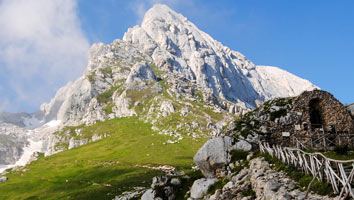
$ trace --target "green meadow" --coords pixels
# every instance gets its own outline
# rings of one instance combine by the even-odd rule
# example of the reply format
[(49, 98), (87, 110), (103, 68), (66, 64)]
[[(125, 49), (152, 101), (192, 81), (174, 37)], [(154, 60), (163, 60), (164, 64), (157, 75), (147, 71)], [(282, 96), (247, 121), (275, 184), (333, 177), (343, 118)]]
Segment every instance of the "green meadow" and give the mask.
[(134, 117), (129, 118), (119, 118), (103, 122), (99, 122), (91, 126), (82, 128), (82, 135), (102, 135), (106, 133), (109, 136), (100, 140), (50, 156), (41, 158), (27, 166), (18, 170), (11, 171), (6, 175), (10, 180), (0, 184), (0, 199), (11, 199), (15, 200), (26, 199), (111, 199), (125, 191), (131, 190), (133, 186), (150, 186), (152, 177), (163, 174), (160, 171), (147, 168), (144, 166), (154, 166), (167, 165), (176, 167), (179, 170), (189, 171), (193, 163), (193, 157), (199, 148), (203, 145), (207, 138), (194, 139), (187, 136), (177, 144), (165, 144), (166, 141), (173, 138), (169, 136), (160, 135), (151, 130), (151, 125), (140, 121)]

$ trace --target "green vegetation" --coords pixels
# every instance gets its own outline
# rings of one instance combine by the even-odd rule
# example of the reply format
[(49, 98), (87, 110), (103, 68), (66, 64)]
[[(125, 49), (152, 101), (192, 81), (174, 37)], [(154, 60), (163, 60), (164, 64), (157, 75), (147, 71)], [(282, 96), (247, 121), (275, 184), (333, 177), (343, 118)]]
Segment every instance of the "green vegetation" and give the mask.
[(242, 193), (243, 196), (247, 197), (251, 196), (254, 200), (256, 198), (256, 194), (254, 190), (253, 191), (252, 187), (249, 187), (248, 190), (247, 190), (243, 192)]
[(108, 102), (112, 101), (112, 96), (115, 91), (119, 88), (121, 87), (119, 86), (114, 86), (112, 87), (108, 90), (96, 96), (96, 97), (98, 101), (98, 102), (106, 104), (104, 103), (110, 103)]
[(105, 114), (108, 115), (112, 113), (113, 113), (113, 107), (115, 106), (113, 102), (109, 102), (104, 108)]
[(226, 185), (228, 181), (227, 179), (220, 179), (215, 183), (208, 189), (207, 194), (213, 194), (217, 191), (215, 190), (221, 189), (225, 186), (223, 185)]
[(277, 111), (270, 112), (270, 120), (273, 121), (277, 118), (279, 118), (285, 116), (286, 116), (287, 112), (287, 110), (285, 109), (281, 109)]
[(152, 63), (150, 63), (150, 66), (156, 77), (159, 78), (163, 75), (164, 72), (157, 67), (156, 64)]
[(151, 166), (168, 165), (175, 166), (178, 170), (183, 170), (188, 174), (191, 167), (194, 155), (206, 139), (200, 139), (198, 142), (186, 137), (177, 144), (164, 145), (163, 143), (172, 137), (156, 134), (151, 129), (151, 125), (144, 123), (133, 117), (108, 120), (104, 122), (99, 122), (89, 127), (67, 127), (68, 134), (72, 134), (77, 128), (81, 128), (80, 135), (87, 137), (94, 134), (99, 135), (105, 134), (109, 135), (108, 137), (77, 148), (72, 149), (47, 157), (43, 157), (22, 169), (17, 171), (9, 172), (6, 176), (10, 179), (1, 185), (0, 190), (0, 199), (95, 199), (111, 199), (125, 191), (131, 190), (133, 186), (150, 186), (152, 176), (161, 175), (162, 172), (150, 169), (142, 166)]
[[(301, 190), (306, 190), (309, 184), (313, 178), (313, 176), (304, 173), (290, 165), (285, 164), (276, 158), (271, 157), (269, 154), (262, 154), (262, 155), (266, 160), (274, 165), (273, 169), (277, 171), (283, 171), (292, 179), (298, 182)], [(328, 195), (333, 193), (332, 186), (328, 183), (323, 183), (319, 181), (316, 179), (313, 184), (311, 188), (311, 190), (321, 195)]]
[(345, 146), (336, 146), (333, 151), (328, 151), (323, 154), (329, 158), (330, 158), (338, 160), (353, 160), (354, 156), (354, 152), (353, 149), (351, 149)]
[(171, 179), (174, 178), (178, 178), (181, 182), (181, 184), (177, 185), (172, 185), (170, 182), (165, 185), (162, 187), (157, 186), (155, 189), (156, 193), (156, 197), (161, 197), (162, 199), (166, 199), (166, 196), (164, 192), (164, 187), (169, 186), (173, 187), (174, 191), (175, 196), (176, 194), (176, 199), (185, 199), (185, 194), (189, 191), (191, 186), (193, 185), (194, 181), (203, 177), (202, 173), (198, 170), (199, 171), (189, 171), (185, 176), (179, 177), (181, 176), (174, 177), (170, 177)]
[[(287, 108), (292, 104), (293, 100), (294, 99), (290, 97), (288, 98), (279, 98), (265, 102), (262, 106), (264, 111), (263, 112), (268, 113), (270, 114), (270, 118), (272, 122), (273, 121), (277, 118), (279, 118), (283, 116), (286, 116), (287, 112)], [(282, 107), (279, 110), (275, 111), (271, 111), (272, 106)]]
[(113, 72), (112, 73), (112, 68), (110, 67), (103, 67), (105, 68), (101, 68), (99, 69), (101, 73), (103, 73), (105, 75), (112, 76)]
[(234, 163), (237, 161), (239, 161), (240, 162), (238, 166), (237, 166), (233, 169), (232, 170), (233, 173), (238, 173), (243, 169), (247, 167), (249, 167), (249, 160), (248, 162), (247, 157), (249, 153), (245, 151), (239, 150), (235, 150), (237, 151), (233, 151), (231, 155), (231, 162)]
[(264, 102), (262, 106), (265, 112), (270, 112), (270, 108), (274, 105), (279, 107), (283, 107), (289, 105), (291, 105), (293, 102), (293, 98), (291, 97), (287, 97), (289, 98), (278, 98)]
[(203, 99), (203, 94), (200, 90), (196, 90), (196, 93), (195, 91), (194, 95), (197, 99), (202, 101)]
[(334, 151), (336, 154), (343, 155), (348, 155), (349, 147), (346, 145), (337, 145), (336, 147), (335, 145)]
[(90, 83), (93, 83), (94, 81), (94, 79), (96, 75), (93, 71), (92, 73), (87, 76)]
[(263, 134), (259, 132), (258, 129), (260, 127), (260, 123), (258, 120), (252, 119), (251, 118), (255, 111), (252, 111), (245, 114), (245, 115), (238, 119), (237, 119), (235, 123), (236, 127), (236, 132), (239, 132), (241, 136), (245, 137), (245, 138), (252, 132), (254, 132), (258, 134)]
[(236, 150), (232, 152), (231, 158), (231, 162), (233, 163), (237, 161), (244, 160), (246, 160), (247, 156), (249, 153), (249, 152), (241, 150)]

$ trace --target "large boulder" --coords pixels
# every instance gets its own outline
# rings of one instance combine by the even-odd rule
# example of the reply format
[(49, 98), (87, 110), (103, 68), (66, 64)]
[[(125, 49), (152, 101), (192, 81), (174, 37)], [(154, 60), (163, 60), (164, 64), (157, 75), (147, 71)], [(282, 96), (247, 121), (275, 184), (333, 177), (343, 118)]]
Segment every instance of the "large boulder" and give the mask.
[(153, 189), (150, 189), (148, 190), (142, 195), (141, 200), (153, 200), (160, 199), (155, 197), (156, 193)]
[(126, 86), (130, 89), (138, 89), (136, 90), (144, 89), (144, 88), (146, 85), (145, 81), (151, 82), (155, 82), (157, 79), (152, 69), (148, 63), (144, 62), (139, 62), (132, 67), (130, 73), (127, 78), (125, 84), (126, 82)]
[(229, 164), (231, 157), (231, 151), (235, 150), (242, 147), (243, 149), (244, 145), (235, 145), (239, 143), (233, 138), (226, 136), (224, 137), (220, 137), (214, 138), (209, 140), (202, 146), (194, 157), (194, 162), (199, 168), (205, 177), (209, 178), (213, 178), (217, 176), (219, 172), (223, 171), (224, 167)]
[(7, 181), (9, 179), (6, 177), (0, 177), (0, 183)]
[(194, 199), (199, 199), (206, 195), (210, 187), (215, 184), (215, 183), (219, 180), (215, 178), (211, 179), (208, 179), (202, 178), (195, 181), (194, 182), (191, 189), (191, 198)]

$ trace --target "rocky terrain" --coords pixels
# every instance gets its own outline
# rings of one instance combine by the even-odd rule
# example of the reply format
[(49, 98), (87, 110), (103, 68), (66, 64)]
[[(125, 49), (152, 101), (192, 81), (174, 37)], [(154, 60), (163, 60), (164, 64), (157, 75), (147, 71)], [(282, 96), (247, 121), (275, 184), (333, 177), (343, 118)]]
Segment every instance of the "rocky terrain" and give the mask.
[(0, 112), (0, 123), (3, 123), (12, 124), (22, 128), (31, 129), (36, 128), (44, 124), (41, 124), (40, 120), (42, 117), (42, 113), (40, 112), (38, 112), (30, 114), (24, 112), (20, 113), (16, 113)]
[(1, 124), (0, 127), (0, 161), (1, 165), (7, 165), (15, 163), (21, 156), (23, 152), (23, 148), (27, 145), (28, 141), (27, 135), (26, 134), (26, 130), (10, 124)]
[[(283, 172), (279, 172), (272, 169), (273, 165), (261, 157), (254, 157), (252, 152), (242, 159), (234, 161), (228, 160), (224, 166), (227, 166), (226, 174), (219, 176), (200, 178), (191, 182), (190, 181), (192, 178), (186, 175), (176, 175), (153, 177), (151, 189), (141, 188), (137, 188), (133, 191), (127, 192), (115, 198), (114, 200), (140, 199), (145, 200), (174, 199), (184, 199), (195, 200), (199, 199), (210, 200), (227, 200), (231, 199), (244, 200), (258, 199), (260, 200), (287, 199), (289, 200), (294, 199), (303, 200), (306, 193), (297, 182), (292, 180)], [(336, 199), (327, 196), (323, 196), (310, 192), (306, 199), (314, 200), (327, 199), (325, 200)], [(188, 184), (188, 180), (191, 184), (185, 191), (183, 184)], [(214, 168), (210, 173), (216, 173)], [(241, 155), (245, 152), (239, 152)]]

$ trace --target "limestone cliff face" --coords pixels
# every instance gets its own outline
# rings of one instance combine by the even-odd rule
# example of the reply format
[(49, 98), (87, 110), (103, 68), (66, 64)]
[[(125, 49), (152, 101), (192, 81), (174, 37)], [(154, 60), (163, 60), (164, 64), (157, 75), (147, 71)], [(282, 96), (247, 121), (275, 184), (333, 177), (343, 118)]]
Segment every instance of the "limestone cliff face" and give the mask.
[(188, 80), (195, 80), (198, 85), (203, 88), (210, 88), (215, 95), (234, 103), (238, 104), (245, 108), (255, 108), (259, 102), (277, 97), (294, 96), (299, 94), (305, 90), (311, 90), (317, 87), (307, 81), (295, 76), (287, 72), (275, 67), (257, 66), (240, 53), (229, 49), (200, 30), (183, 16), (177, 13), (164, 5), (156, 5), (146, 13), (141, 26), (137, 26), (128, 30), (123, 39), (128, 42), (142, 46), (143, 51), (150, 56), (159, 68), (167, 71), (181, 74)]
[[(317, 87), (308, 81), (300, 78), (276, 67), (257, 66), (240, 53), (229, 49), (200, 30), (183, 16), (164, 5), (157, 4), (147, 12), (141, 25), (128, 29), (122, 40), (117, 40), (110, 44), (106, 45), (99, 43), (92, 46), (89, 57), (89, 63), (85, 75), (59, 90), (55, 98), (48, 104), (43, 104), (41, 108), (47, 121), (55, 119), (65, 122), (77, 122), (80, 117), (85, 122), (104, 119), (103, 113), (98, 113), (94, 115), (86, 115), (91, 106), (97, 106), (92, 102), (94, 97), (109, 89), (119, 81), (131, 82), (131, 78), (128, 77), (137, 62), (142, 61), (155, 65), (157, 69), (166, 72), (164, 79), (183, 78), (185, 82), (190, 83), (202, 90), (205, 95), (213, 95), (221, 99), (230, 112), (242, 112), (242, 110), (253, 109), (263, 101), (277, 97), (295, 96), (306, 90), (311, 90)], [(86, 119), (90, 117), (95, 119)]]

